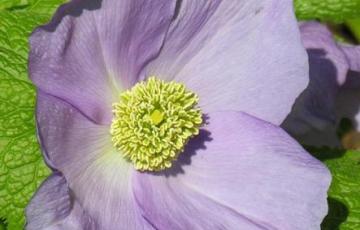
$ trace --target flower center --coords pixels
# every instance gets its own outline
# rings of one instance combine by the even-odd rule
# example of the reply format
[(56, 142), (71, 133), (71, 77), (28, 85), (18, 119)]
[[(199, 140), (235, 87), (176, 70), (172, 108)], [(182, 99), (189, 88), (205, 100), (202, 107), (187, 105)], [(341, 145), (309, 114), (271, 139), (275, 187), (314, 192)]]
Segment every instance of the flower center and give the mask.
[(154, 77), (150, 77), (147, 81), (139, 82), (131, 89), (121, 94), (119, 102), (113, 104), (113, 109), (114, 117), (112, 122), (110, 131), (114, 145), (124, 156), (124, 157), (132, 162), (137, 170), (144, 171), (159, 171), (171, 167), (173, 161), (177, 159), (179, 153), (183, 151), (185, 145), (190, 138), (199, 133), (199, 128), (202, 123), (202, 114), (199, 108), (197, 108), (198, 99), (197, 95), (187, 90), (183, 84), (172, 82), (165, 82)]

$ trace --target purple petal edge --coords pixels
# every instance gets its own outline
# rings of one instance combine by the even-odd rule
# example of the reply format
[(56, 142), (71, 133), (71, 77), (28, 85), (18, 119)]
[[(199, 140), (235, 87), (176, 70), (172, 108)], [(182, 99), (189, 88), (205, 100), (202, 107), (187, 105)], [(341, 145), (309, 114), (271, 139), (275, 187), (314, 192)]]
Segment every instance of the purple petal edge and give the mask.
[(124, 0), (120, 1), (112, 0), (95, 1), (85, 0), (75, 0), (61, 6), (49, 24), (37, 28), (30, 37), (29, 71), (31, 79), (38, 88), (47, 93), (64, 99), (79, 109), (93, 120), (100, 124), (110, 124), (112, 116), (111, 104), (118, 99), (119, 92), (132, 86), (140, 76), (141, 71), (149, 61), (156, 57), (161, 47), (175, 10), (175, 1), (161, 0), (157, 1), (135, 0)]

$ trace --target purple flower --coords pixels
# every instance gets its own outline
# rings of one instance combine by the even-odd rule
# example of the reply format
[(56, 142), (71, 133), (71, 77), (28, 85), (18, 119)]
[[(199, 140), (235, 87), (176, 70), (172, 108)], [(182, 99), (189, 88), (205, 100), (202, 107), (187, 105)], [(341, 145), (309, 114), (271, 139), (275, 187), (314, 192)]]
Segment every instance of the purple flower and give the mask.
[(354, 46), (345, 44), (337, 43), (334, 39), (332, 34), (326, 26), (316, 22), (300, 23), (300, 31), (304, 45), (308, 52), (310, 69), (310, 82), (308, 87), (297, 100), (291, 113), (282, 126), (297, 139), (304, 144), (318, 146), (341, 146), (336, 131), (342, 118), (347, 118), (353, 121), (355, 127), (359, 130), (360, 115), (359, 110), (360, 106), (359, 102), (360, 98), (360, 46)]
[[(277, 126), (284, 120), (296, 98), (308, 83), (306, 54), (300, 42), (300, 37), (292, 9), (292, 1), (236, 1), (105, 0), (101, 1), (73, 1), (59, 8), (50, 24), (37, 29), (30, 38), (31, 50), (29, 63), (31, 78), (38, 88), (37, 109), (38, 134), (46, 162), (54, 172), (42, 185), (26, 209), (27, 229), (273, 229), (317, 229), (327, 212), (326, 194), (330, 181), (330, 175), (327, 169)], [(204, 115), (204, 121), (199, 128), (198, 110)], [(166, 141), (170, 136), (176, 143)], [(134, 169), (133, 163), (139, 167), (140, 171)], [(156, 105), (149, 103), (153, 100), (158, 101)], [(167, 162), (168, 157), (178, 158)], [(165, 135), (163, 140), (156, 135)], [(164, 151), (156, 150), (159, 145)], [(161, 170), (163, 166), (170, 169)]]

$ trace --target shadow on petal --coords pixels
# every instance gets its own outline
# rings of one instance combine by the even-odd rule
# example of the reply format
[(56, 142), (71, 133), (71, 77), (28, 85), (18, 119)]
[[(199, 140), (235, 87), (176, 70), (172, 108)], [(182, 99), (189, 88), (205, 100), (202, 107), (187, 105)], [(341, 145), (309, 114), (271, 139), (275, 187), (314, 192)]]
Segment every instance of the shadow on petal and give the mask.
[(191, 163), (191, 159), (195, 154), (196, 156), (197, 151), (201, 149), (206, 149), (206, 142), (208, 142), (212, 140), (210, 132), (204, 129), (201, 129), (198, 135), (190, 139), (188, 143), (186, 145), (184, 150), (179, 156), (176, 162), (174, 162), (172, 167), (169, 169), (162, 172), (158, 173), (158, 175), (162, 175), (167, 177), (172, 176), (176, 177), (179, 174), (183, 174), (186, 172), (182, 169), (184, 165), (190, 165)]
[(335, 104), (336, 96), (339, 90), (338, 75), (338, 70), (336, 64), (332, 60), (327, 57), (327, 51), (322, 49), (307, 49), (310, 67), (309, 71), (310, 81), (308, 86), (296, 100), (291, 112), (281, 126), (296, 139), (303, 144), (308, 145), (319, 146), (326, 145), (331, 142), (331, 145), (339, 146), (335, 133), (328, 130), (329, 127), (335, 127), (336, 123)]

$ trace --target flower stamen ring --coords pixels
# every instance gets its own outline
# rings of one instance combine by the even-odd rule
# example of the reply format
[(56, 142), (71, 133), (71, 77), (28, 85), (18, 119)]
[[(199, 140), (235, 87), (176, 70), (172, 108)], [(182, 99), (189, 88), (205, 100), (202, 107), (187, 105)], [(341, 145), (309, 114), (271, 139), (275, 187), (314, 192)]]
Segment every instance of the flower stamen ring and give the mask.
[(197, 106), (199, 99), (197, 95), (187, 90), (183, 84), (172, 82), (166, 82), (151, 76), (147, 81), (139, 82), (131, 89), (122, 93), (119, 102), (113, 104), (113, 111), (114, 117), (112, 122), (110, 131), (114, 145), (123, 155), (126, 159), (131, 161), (136, 169), (140, 171), (160, 171), (171, 167), (173, 162), (184, 149), (184, 146), (191, 137), (199, 134), (199, 129), (202, 123), (202, 114), (200, 110)]

